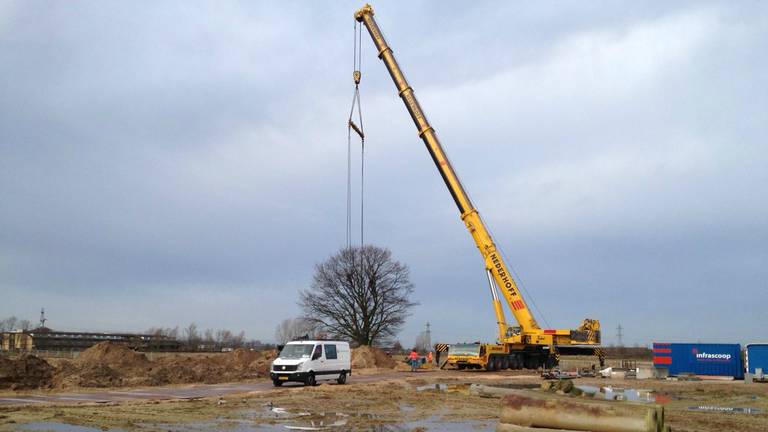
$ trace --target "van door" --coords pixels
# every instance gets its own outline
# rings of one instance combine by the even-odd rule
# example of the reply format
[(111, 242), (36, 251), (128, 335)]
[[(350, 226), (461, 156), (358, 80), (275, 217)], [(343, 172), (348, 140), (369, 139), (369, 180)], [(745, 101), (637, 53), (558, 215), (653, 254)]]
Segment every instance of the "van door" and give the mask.
[(327, 371), (335, 375), (339, 373), (341, 369), (340, 364), (338, 357), (338, 352), (336, 344), (324, 344), (324, 351), (326, 362), (325, 366)]
[(351, 370), (350, 359), (350, 352), (349, 347), (347, 343), (342, 343), (337, 345), (338, 360), (339, 364), (339, 369), (350, 371)]
[(312, 353), (310, 357), (310, 367), (309, 369), (313, 370), (316, 376), (321, 375), (324, 367), (323, 360), (322, 345), (318, 344), (313, 347)]

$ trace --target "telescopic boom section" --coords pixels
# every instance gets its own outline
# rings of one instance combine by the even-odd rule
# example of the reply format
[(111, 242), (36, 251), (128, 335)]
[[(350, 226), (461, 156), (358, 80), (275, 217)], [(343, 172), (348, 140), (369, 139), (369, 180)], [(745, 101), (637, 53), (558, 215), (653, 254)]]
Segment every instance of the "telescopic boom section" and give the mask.
[(478, 212), (473, 206), (445, 153), (433, 128), (429, 123), (412, 89), (406, 79), (374, 18), (373, 8), (367, 4), (355, 13), (355, 19), (365, 25), (378, 51), (378, 56), (385, 64), (410, 115), (435, 164), (461, 213), (461, 217), (474, 240), (485, 262), (485, 266), (489, 270), (503, 294), (523, 333), (538, 330), (538, 325), (527, 306)]

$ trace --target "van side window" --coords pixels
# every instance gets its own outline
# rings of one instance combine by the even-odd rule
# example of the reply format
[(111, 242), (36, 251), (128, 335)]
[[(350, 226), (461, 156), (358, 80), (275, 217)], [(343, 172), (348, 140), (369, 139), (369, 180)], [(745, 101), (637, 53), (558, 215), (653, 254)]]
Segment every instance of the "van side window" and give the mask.
[(317, 345), (316, 347), (315, 345), (314, 351), (311, 358), (313, 360), (320, 358), (321, 358), (322, 354), (322, 349), (321, 345)]
[(333, 359), (337, 359), (337, 352), (336, 345), (332, 345), (326, 344), (324, 346), (326, 359), (332, 360)]

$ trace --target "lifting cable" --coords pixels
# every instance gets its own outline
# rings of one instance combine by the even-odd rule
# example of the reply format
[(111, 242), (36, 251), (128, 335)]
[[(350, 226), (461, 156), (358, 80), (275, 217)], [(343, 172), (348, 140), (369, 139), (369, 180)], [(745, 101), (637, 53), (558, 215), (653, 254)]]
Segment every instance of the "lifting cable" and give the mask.
[[(353, 131), (360, 137), (361, 147), (361, 175), (360, 198), (360, 242), (361, 248), (364, 244), (364, 146), (365, 138), (361, 108), (359, 85), (361, 79), (362, 39), (362, 24), (355, 23), (354, 34), (353, 77), (355, 85), (355, 89), (347, 125), (348, 132), (347, 161), (347, 204), (346, 227), (346, 247), (351, 249), (352, 243), (352, 160), (351, 154), (352, 152), (351, 144)], [(358, 125), (354, 121), (355, 108), (357, 108)]]
[[(510, 260), (501, 246), (497, 244), (497, 248), (500, 252), (509, 269), (512, 273), (513, 277), (522, 290), (524, 294), (526, 299), (530, 300), (535, 309), (547, 328), (552, 328), (545, 316), (538, 307), (533, 296), (530, 293), (525, 286), (521, 277), (517, 273)], [(491, 227), (490, 226), (487, 221), (484, 220), (488, 230), (492, 238), (496, 238)]]

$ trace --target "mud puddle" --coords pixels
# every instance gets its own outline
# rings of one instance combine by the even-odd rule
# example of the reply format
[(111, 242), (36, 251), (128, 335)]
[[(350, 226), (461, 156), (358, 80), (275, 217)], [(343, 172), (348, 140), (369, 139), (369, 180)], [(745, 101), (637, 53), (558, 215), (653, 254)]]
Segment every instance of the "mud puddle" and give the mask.
[(662, 402), (661, 400), (657, 402), (657, 398), (653, 391), (648, 389), (617, 388), (611, 387), (600, 387), (588, 385), (579, 385), (574, 386), (584, 393), (591, 396), (598, 395), (600, 399), (615, 401), (626, 401), (648, 403)]
[[(471, 430), (479, 432), (489, 432), (495, 430), (496, 420), (464, 420), (448, 421), (438, 414), (425, 419), (390, 422), (384, 421), (374, 414), (360, 413), (356, 414), (334, 413), (294, 413), (278, 407), (267, 406), (262, 409), (243, 411), (244, 419), (223, 419), (212, 421), (177, 424), (168, 424), (142, 425), (149, 430), (156, 429), (169, 432), (192, 432), (224, 429), (235, 432), (266, 431), (314, 431), (361, 430), (379, 432), (434, 431), (462, 431)], [(415, 407), (401, 403), (400, 408), (405, 415), (413, 411)], [(83, 432), (90, 432), (92, 429), (84, 429)], [(69, 432), (70, 429), (60, 429)]]
[[(59, 423), (53, 422), (38, 422), (36, 423), (30, 423), (18, 426), (18, 430), (22, 431), (69, 432), (103, 432), (105, 429)], [(117, 432), (122, 432), (122, 429), (106, 429), (108, 431)]]
[(436, 383), (434, 384), (423, 385), (415, 387), (417, 392), (451, 392), (468, 393), (471, 383)]
[(703, 411), (707, 412), (728, 413), (751, 414), (757, 414), (762, 413), (760, 409), (744, 407), (733, 407), (711, 406), (689, 406), (688, 409), (690, 411)]

